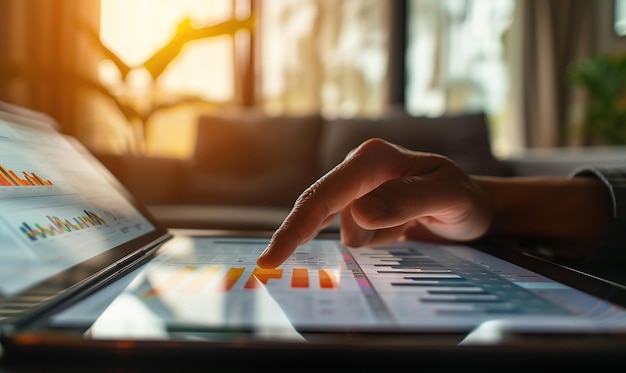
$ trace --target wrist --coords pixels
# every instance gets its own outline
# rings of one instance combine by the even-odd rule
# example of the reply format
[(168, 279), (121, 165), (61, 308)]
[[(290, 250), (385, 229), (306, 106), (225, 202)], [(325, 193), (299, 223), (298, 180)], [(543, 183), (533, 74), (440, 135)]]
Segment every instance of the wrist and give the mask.
[(492, 222), (486, 235), (494, 237), (502, 237), (533, 241), (554, 251), (556, 255), (579, 259), (587, 255), (596, 244), (600, 242), (608, 230), (611, 219), (611, 202), (609, 193), (601, 182), (593, 178), (541, 177), (513, 177), (507, 178), (475, 177), (476, 181), (486, 190), (491, 199), (493, 210)]
[(603, 263), (607, 263), (626, 262), (626, 173), (626, 169), (619, 168), (585, 166), (575, 169), (570, 175), (575, 178), (587, 178), (594, 179), (601, 182), (610, 199), (609, 207), (610, 213), (610, 220), (608, 229), (602, 241), (594, 249), (588, 259), (590, 262)]

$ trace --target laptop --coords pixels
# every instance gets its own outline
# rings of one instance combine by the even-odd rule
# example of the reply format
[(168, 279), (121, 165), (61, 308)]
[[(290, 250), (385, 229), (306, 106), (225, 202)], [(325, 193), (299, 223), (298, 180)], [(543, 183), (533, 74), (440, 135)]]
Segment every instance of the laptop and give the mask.
[(99, 367), (109, 364), (179, 367), (182, 362), (213, 366), (279, 370), (278, 361), (291, 371), (316, 370), (348, 366), (352, 368), (393, 367), (451, 367), (457, 364), (529, 364), (538, 358), (556, 363), (616, 363), (626, 351), (626, 286), (552, 262), (505, 242), (481, 242), (470, 245), (445, 245), (412, 241), (381, 247), (351, 248), (342, 245), (336, 231), (323, 232), (311, 242), (298, 248), (284, 264), (275, 269), (258, 269), (254, 263), (267, 244), (271, 231), (169, 229), (161, 225), (78, 141), (59, 132), (50, 116), (4, 103), (0, 114), (0, 368), (39, 364), (49, 367)]

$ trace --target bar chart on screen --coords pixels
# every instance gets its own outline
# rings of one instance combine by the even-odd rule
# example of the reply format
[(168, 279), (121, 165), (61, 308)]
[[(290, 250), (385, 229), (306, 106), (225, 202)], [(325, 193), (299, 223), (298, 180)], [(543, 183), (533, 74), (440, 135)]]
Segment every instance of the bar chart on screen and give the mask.
[[(353, 267), (345, 253), (332, 241), (320, 241), (300, 247), (285, 263), (277, 268), (267, 269), (256, 266), (255, 260), (267, 245), (267, 241), (250, 240), (198, 239), (191, 244), (158, 257), (128, 286), (125, 293), (133, 299), (132, 303), (160, 320), (173, 325), (190, 325), (242, 327), (246, 328), (255, 325), (284, 325), (345, 327), (345, 325), (370, 325), (378, 318), (368, 296), (369, 283), (359, 277), (358, 267)], [(127, 302), (120, 309), (129, 307)]]
[(24, 146), (8, 143), (2, 143), (0, 146), (0, 200), (11, 200), (15, 198), (25, 198), (32, 197), (61, 195), (72, 190), (71, 185), (65, 178), (53, 165), (51, 161), (55, 156), (46, 156), (41, 154), (35, 150)]
[(0, 165), (0, 186), (50, 186), (54, 184), (50, 180), (44, 179), (36, 173), (32, 172), (22, 171), (16, 173), (14, 170), (8, 169), (1, 164)]
[(31, 224), (24, 222), (20, 225), (19, 229), (24, 233), (29, 240), (34, 241), (41, 239), (52, 237), (69, 232), (82, 230), (103, 225), (107, 225), (107, 222), (97, 214), (91, 211), (83, 210), (81, 214), (68, 219), (62, 219), (54, 215), (46, 215), (47, 222), (41, 224), (37, 223)]
[(347, 289), (357, 284), (353, 272), (347, 267), (345, 259), (336, 246), (326, 246), (318, 243), (302, 246), (280, 267), (273, 269), (260, 268), (256, 266), (255, 260), (267, 245), (267, 240), (213, 240), (209, 242), (194, 239), (192, 247), (183, 247), (177, 253), (174, 249), (163, 259), (155, 261), (148, 271), (146, 277), (150, 284), (149, 289), (142, 295), (143, 299), (172, 292), (181, 293), (250, 291), (265, 288), (275, 290), (320, 290), (327, 291)]
[[(195, 266), (185, 265), (164, 276), (142, 294), (142, 299), (146, 300), (156, 296), (172, 293), (196, 294), (203, 291), (216, 292), (226, 292), (234, 290), (251, 291), (263, 288), (270, 287), (274, 289), (294, 289), (337, 290), (341, 288), (340, 273), (335, 269), (313, 269), (296, 267), (285, 269), (272, 269), (219, 266)], [(344, 277), (349, 277), (351, 273), (345, 273)]]

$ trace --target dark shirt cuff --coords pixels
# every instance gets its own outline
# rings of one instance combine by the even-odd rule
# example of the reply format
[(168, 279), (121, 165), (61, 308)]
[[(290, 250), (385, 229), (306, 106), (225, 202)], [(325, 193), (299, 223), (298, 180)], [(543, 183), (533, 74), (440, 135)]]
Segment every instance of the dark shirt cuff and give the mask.
[(610, 264), (612, 265), (626, 263), (626, 168), (618, 167), (604, 167), (584, 166), (574, 169), (570, 176), (575, 177), (593, 177), (599, 179), (607, 188), (611, 196), (612, 208), (612, 223), (603, 243), (589, 256), (588, 262), (592, 264)]

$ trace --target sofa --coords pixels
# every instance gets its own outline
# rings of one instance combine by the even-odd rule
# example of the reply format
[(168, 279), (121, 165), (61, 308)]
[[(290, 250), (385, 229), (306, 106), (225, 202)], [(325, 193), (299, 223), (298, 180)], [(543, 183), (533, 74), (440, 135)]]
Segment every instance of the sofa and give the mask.
[(294, 116), (270, 116), (254, 111), (238, 112), (219, 115), (205, 115), (199, 118), (194, 156), (185, 163), (184, 203), (201, 204), (257, 206), (291, 206), (300, 193), (309, 185), (344, 159), (347, 153), (368, 138), (379, 137), (411, 149), (439, 153), (447, 156), (458, 162), (467, 172), (486, 175), (502, 175), (506, 173), (505, 165), (494, 157), (491, 151), (487, 117), (482, 112), (434, 117), (421, 117), (408, 115), (402, 111), (391, 111), (379, 118), (344, 118), (326, 119), (318, 115)]
[(325, 118), (319, 115), (289, 116), (271, 116), (252, 110), (238, 110), (202, 116), (198, 119), (195, 149), (190, 159), (125, 159), (121, 162), (112, 161), (109, 156), (100, 155), (100, 159), (140, 201), (147, 205), (156, 217), (171, 227), (258, 227), (260, 222), (264, 222), (262, 229), (273, 228), (278, 224), (303, 190), (342, 160), (346, 154), (368, 138), (379, 137), (417, 151), (435, 152), (450, 157), (469, 173), (482, 175), (507, 176), (566, 175), (578, 165), (626, 165), (626, 152), (623, 147), (589, 148), (529, 149), (521, 154), (504, 158), (496, 158), (492, 153), (488, 117), (482, 112), (464, 113), (434, 117), (409, 115), (402, 110), (391, 110), (378, 118)]
[(487, 175), (507, 175), (507, 165), (495, 158), (491, 151), (488, 118), (481, 112), (433, 117), (409, 115), (401, 110), (391, 110), (378, 118), (325, 118), (320, 115), (286, 116), (272, 116), (253, 110), (239, 110), (202, 116), (198, 120), (194, 155), (186, 160), (166, 159), (125, 159), (121, 162), (115, 162), (109, 156), (99, 155), (100, 159), (140, 201), (147, 205), (230, 206), (247, 206), (289, 208), (304, 189), (344, 159), (346, 154), (368, 138), (379, 137), (414, 150), (440, 153), (454, 160), (469, 173)]

